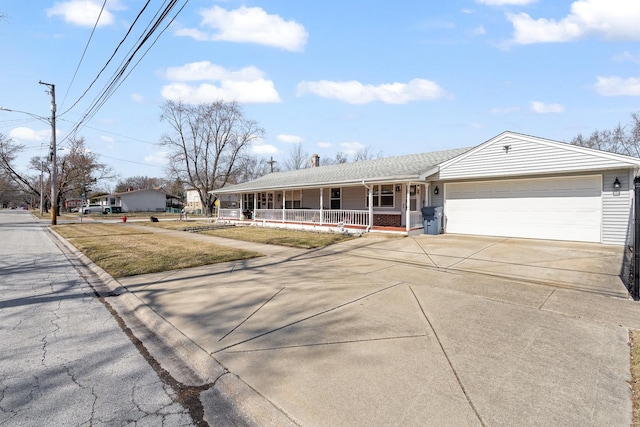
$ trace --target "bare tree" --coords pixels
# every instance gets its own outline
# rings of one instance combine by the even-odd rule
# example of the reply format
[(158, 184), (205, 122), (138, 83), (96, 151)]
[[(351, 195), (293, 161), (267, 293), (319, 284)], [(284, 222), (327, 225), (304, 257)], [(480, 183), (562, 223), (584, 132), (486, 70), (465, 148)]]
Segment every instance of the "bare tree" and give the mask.
[[(272, 172), (271, 168), (272, 168), (271, 162), (263, 158), (259, 158), (256, 156), (245, 156), (240, 159), (235, 175), (233, 177), (233, 183), (239, 183), (251, 181)], [(273, 172), (278, 171), (276, 166), (273, 167)]]
[[(56, 200), (57, 206), (60, 206), (63, 199), (72, 198), (88, 197), (100, 181), (113, 179), (115, 176), (113, 169), (107, 165), (99, 162), (99, 156), (86, 148), (84, 137), (70, 139), (70, 145), (66, 153), (59, 157), (57, 186), (58, 190)], [(40, 165), (40, 159), (35, 157), (32, 161), (32, 169), (37, 169)]]
[(308, 153), (303, 150), (302, 143), (295, 143), (290, 150), (289, 156), (284, 162), (285, 169), (290, 171), (295, 170), (304, 169), (310, 166), (309, 161), (309, 157)]
[[(20, 152), (24, 150), (24, 145), (18, 144), (4, 135), (0, 133), (0, 171), (5, 178), (10, 180), (22, 190), (40, 197), (40, 193), (39, 186), (35, 183), (40, 182), (33, 176), (31, 176), (17, 170), (15, 166), (15, 160)], [(39, 166), (37, 170), (41, 170)]]
[(348, 162), (348, 157), (345, 153), (341, 152), (337, 152), (334, 158), (326, 158), (320, 163), (324, 165), (343, 164)]
[(382, 156), (382, 152), (379, 152), (374, 154), (369, 146), (365, 146), (365, 147), (357, 151), (353, 156), (353, 162), (356, 162), (366, 160), (370, 160), (383, 157)]
[(145, 189), (164, 188), (166, 185), (166, 180), (162, 178), (143, 176), (133, 176), (121, 180), (116, 184), (115, 191), (117, 193), (121, 192), (125, 192), (130, 189), (137, 190)]
[(263, 137), (264, 131), (255, 121), (245, 118), (242, 110), (236, 102), (217, 101), (209, 104), (192, 105), (168, 100), (162, 107), (161, 119), (169, 124), (172, 133), (163, 136), (162, 145), (169, 147), (172, 151), (170, 170), (171, 175), (182, 180), (197, 191), (208, 216), (212, 213), (215, 199), (209, 191), (222, 187), (230, 181), (235, 174), (241, 159), (252, 142)]
[[(110, 167), (99, 162), (96, 154), (89, 151), (85, 146), (84, 139), (80, 138), (75, 138), (70, 141), (70, 146), (66, 154), (59, 156), (56, 202), (59, 206), (63, 199), (69, 197), (79, 197), (83, 194), (87, 195), (100, 180), (112, 179), (114, 175)], [(34, 157), (30, 160), (30, 170), (37, 171), (37, 175), (31, 175), (18, 171), (14, 165), (15, 157), (25, 148), (0, 134), (0, 171), (20, 188), (22, 192), (39, 199), (41, 191), (40, 186), (40, 174), (45, 172), (48, 178), (51, 174), (50, 164), (42, 162), (42, 158)], [(50, 180), (42, 184), (43, 198), (50, 203)]]
[(585, 138), (582, 134), (579, 134), (571, 140), (570, 144), (631, 156), (640, 157), (640, 113), (633, 113), (631, 116), (632, 121), (625, 125), (618, 124), (614, 129), (601, 131), (595, 130), (590, 136)]

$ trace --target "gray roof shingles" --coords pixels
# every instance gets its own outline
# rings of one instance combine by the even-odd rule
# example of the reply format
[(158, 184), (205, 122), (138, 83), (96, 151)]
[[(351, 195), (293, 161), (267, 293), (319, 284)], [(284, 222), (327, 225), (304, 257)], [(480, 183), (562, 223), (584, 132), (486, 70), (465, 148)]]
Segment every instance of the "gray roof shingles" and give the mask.
[(375, 182), (409, 180), (418, 180), (421, 174), (433, 168), (442, 163), (466, 152), (474, 147), (468, 147), (432, 152), (385, 158), (349, 163), (322, 166), (292, 171), (271, 173), (252, 181), (235, 185), (228, 186), (211, 192), (218, 194), (248, 192), (278, 189), (324, 187), (335, 185), (359, 184), (363, 181), (368, 182)]

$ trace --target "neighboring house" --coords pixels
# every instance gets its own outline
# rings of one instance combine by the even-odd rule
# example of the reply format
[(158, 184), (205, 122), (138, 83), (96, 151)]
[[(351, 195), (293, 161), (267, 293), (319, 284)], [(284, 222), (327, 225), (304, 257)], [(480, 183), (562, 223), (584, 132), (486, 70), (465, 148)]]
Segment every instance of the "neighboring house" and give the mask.
[(512, 132), (505, 132), (475, 147), (333, 165), (321, 166), (295, 171), (273, 173), (250, 182), (214, 190), (215, 195), (237, 194), (241, 203), (237, 209), (220, 209), (219, 217), (238, 220), (243, 218), (242, 213), (250, 210), (254, 221), (309, 227), (337, 227), (350, 229), (420, 232), (423, 222), (420, 208), (424, 206), (441, 206), (444, 211), (443, 232), (450, 233), (593, 242), (622, 245), (631, 242), (631, 224), (633, 220), (633, 181), (640, 168), (640, 159), (586, 148)]
[(146, 189), (142, 190), (135, 190), (102, 196), (93, 199), (105, 208), (112, 207), (121, 207), (123, 212), (166, 212), (167, 206), (172, 204), (175, 197), (161, 190), (155, 189)]
[(74, 198), (70, 199), (66, 199), (64, 203), (64, 207), (68, 210), (76, 210), (80, 208), (83, 204), (83, 200), (80, 198)]
[(198, 192), (194, 189), (186, 189), (186, 205), (185, 207), (188, 213), (193, 214), (202, 214), (204, 211)]
[[(186, 198), (187, 202), (186, 209), (189, 214), (201, 214), (205, 212), (198, 193), (196, 189), (188, 189), (186, 192)], [(239, 201), (238, 197), (234, 194), (227, 194), (218, 196), (218, 207), (223, 208), (239, 208)]]

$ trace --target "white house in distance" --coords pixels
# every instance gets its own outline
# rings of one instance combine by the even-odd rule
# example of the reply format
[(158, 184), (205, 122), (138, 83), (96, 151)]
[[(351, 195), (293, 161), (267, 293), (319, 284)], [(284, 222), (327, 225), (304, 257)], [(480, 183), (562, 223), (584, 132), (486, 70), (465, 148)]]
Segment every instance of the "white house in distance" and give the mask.
[(96, 203), (101, 204), (103, 208), (116, 207), (121, 207), (123, 212), (165, 212), (167, 208), (167, 201), (174, 198), (174, 197), (159, 189), (145, 189), (141, 190), (135, 190), (107, 195), (96, 198)]
[(640, 159), (586, 148), (513, 132), (505, 132), (475, 147), (379, 159), (353, 163), (312, 167), (308, 169), (270, 174), (250, 182), (226, 187), (212, 192), (218, 195), (237, 194), (241, 206), (234, 209), (219, 209), (219, 217), (231, 220), (244, 220), (243, 212), (252, 211), (251, 221), (263, 224), (306, 228), (355, 230), (360, 232), (374, 230), (407, 233), (422, 232), (423, 220), (420, 207), (441, 207), (444, 213), (442, 231), (448, 233), (592, 242), (619, 245), (629, 244), (632, 237), (631, 227), (633, 219), (633, 181), (640, 168)]

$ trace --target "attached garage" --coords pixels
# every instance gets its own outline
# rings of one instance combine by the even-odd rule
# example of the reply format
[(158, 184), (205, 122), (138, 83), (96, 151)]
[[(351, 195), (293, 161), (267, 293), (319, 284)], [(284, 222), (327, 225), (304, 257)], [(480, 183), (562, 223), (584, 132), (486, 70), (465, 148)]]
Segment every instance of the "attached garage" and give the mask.
[(433, 192), (432, 203), (444, 207), (445, 232), (450, 233), (589, 242), (623, 245), (632, 242), (633, 200), (633, 181), (640, 168), (640, 159), (511, 132), (506, 132), (458, 156), (441, 163), (438, 168), (423, 175), (431, 184), (431, 188), (445, 189), (439, 193)]
[(451, 183), (445, 184), (445, 198), (446, 228), (449, 233), (469, 234), (593, 242), (601, 242), (602, 198), (602, 175), (526, 179), (516, 179)]

